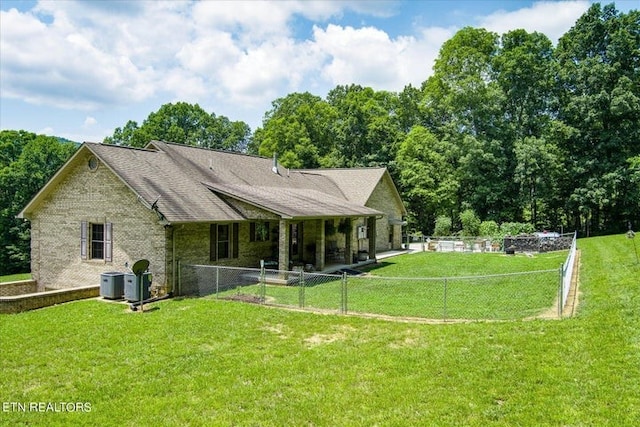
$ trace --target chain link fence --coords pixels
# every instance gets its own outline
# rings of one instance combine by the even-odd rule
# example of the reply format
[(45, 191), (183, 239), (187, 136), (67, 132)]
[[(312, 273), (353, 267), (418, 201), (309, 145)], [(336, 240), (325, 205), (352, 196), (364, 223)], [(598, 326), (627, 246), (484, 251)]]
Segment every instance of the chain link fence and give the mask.
[(413, 235), (405, 236), (403, 241), (406, 241), (405, 246), (415, 251), (456, 252), (503, 252), (540, 253), (570, 249), (575, 238), (575, 233), (567, 233), (543, 232), (526, 235), (493, 237), (477, 236), (439, 236)]
[(559, 315), (558, 302), (562, 300), (562, 269), (554, 269), (529, 272), (483, 276), (426, 278), (388, 277), (369, 275), (325, 274), (264, 269), (253, 269), (198, 265), (181, 265), (179, 271), (179, 293), (183, 295), (206, 296), (272, 305), (336, 313), (347, 313), (441, 320), (510, 320)]

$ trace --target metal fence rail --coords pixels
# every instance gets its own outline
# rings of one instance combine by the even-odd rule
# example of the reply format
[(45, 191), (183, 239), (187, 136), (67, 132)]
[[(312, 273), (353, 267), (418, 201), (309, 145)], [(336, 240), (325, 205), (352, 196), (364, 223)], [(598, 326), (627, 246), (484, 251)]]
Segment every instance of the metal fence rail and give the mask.
[(574, 270), (577, 266), (575, 265), (577, 246), (577, 232), (574, 232), (573, 237), (567, 258), (561, 268), (562, 272), (562, 280), (559, 310), (559, 316), (561, 316), (563, 310), (567, 303), (569, 293)]
[(404, 277), (385, 277), (369, 275), (351, 276), (345, 274), (325, 274), (263, 269), (253, 269), (198, 265), (181, 265), (179, 271), (179, 291), (184, 295), (204, 296), (211, 295), (217, 298), (233, 299), (264, 304), (338, 313), (355, 313), (443, 320), (465, 319), (480, 320), (522, 319), (548, 314), (557, 302), (562, 288), (560, 277), (563, 270), (556, 269), (519, 273), (463, 277), (412, 278)]

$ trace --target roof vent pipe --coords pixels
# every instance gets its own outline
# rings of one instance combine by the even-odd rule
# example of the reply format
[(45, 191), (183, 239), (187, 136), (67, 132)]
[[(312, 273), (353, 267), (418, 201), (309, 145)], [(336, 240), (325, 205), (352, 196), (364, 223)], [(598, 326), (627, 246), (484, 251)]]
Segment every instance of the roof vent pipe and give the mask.
[(276, 174), (279, 174), (278, 170), (277, 155), (274, 151), (273, 157), (273, 161), (272, 172)]

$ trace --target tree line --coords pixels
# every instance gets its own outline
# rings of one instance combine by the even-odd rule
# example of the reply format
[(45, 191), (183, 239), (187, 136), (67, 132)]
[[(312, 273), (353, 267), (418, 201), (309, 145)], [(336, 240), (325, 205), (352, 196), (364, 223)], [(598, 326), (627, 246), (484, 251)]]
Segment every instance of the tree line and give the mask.
[[(418, 88), (408, 84), (401, 92), (380, 91), (354, 84), (336, 86), (324, 98), (310, 93), (293, 93), (273, 101), (261, 124), (252, 134), (248, 124), (204, 111), (200, 106), (186, 103), (165, 104), (140, 124), (130, 121), (103, 142), (141, 147), (153, 139), (268, 156), (277, 153), (280, 163), (290, 168), (387, 166), (409, 210), (409, 229), (432, 235), (437, 224), (451, 223), (451, 231), (464, 229), (470, 218), (490, 224), (528, 223), (532, 229), (577, 230), (584, 235), (620, 232), (640, 224), (640, 12), (619, 13), (613, 5), (594, 4), (559, 41), (556, 47), (541, 33), (516, 30), (500, 35), (481, 28), (464, 27), (442, 46), (431, 75)], [(14, 172), (11, 160), (27, 143), (4, 143), (14, 138), (31, 140), (47, 138), (22, 132), (3, 131), (0, 140), (2, 153), (1, 238), (15, 247), (29, 233), (11, 217), (40, 187), (4, 188)], [(42, 173), (52, 173), (72, 150), (64, 142), (60, 158), (55, 156)], [(6, 258), (24, 259), (25, 252), (4, 247), (1, 262)], [(13, 198), (9, 209), (6, 204), (12, 189), (21, 194)]]

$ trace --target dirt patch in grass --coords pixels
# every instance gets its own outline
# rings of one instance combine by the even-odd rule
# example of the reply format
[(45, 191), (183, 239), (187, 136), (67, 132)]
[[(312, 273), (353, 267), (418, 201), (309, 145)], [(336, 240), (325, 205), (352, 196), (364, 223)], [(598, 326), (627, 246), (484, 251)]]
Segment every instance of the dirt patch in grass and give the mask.
[(237, 295), (232, 295), (219, 298), (225, 300), (239, 301), (248, 303), (261, 304), (265, 302), (259, 297), (260, 296), (245, 294), (235, 294)]
[(350, 333), (356, 329), (350, 326), (344, 325), (339, 330), (334, 333), (326, 334), (315, 334), (309, 337), (304, 340), (308, 348), (312, 348), (324, 344), (329, 344), (338, 341), (342, 341), (347, 339), (349, 333)]

